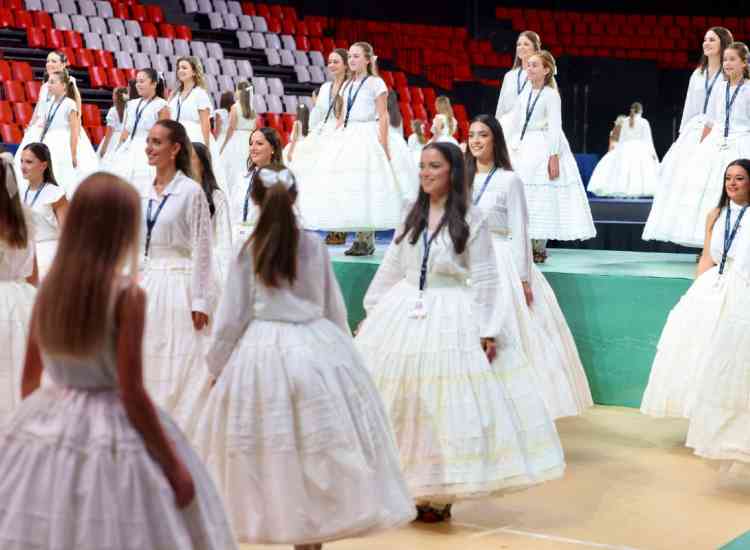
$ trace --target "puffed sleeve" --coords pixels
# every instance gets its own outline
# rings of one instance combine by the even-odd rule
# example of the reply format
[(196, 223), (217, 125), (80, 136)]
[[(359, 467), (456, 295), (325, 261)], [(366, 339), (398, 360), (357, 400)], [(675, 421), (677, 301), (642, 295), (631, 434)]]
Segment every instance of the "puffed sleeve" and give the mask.
[(117, 127), (118, 119), (117, 111), (115, 107), (111, 107), (108, 111), (106, 117), (106, 124), (108, 127), (115, 128)]
[(494, 337), (501, 333), (502, 327), (502, 318), (495, 309), (498, 287), (498, 271), (488, 223), (485, 217), (476, 211), (477, 222), (471, 223), (471, 235), (467, 245), (471, 285), (478, 316), (478, 320), (480, 331), (480, 337)]
[(528, 231), (529, 219), (524, 187), (520, 178), (515, 173), (509, 183), (506, 199), (508, 222), (511, 238), (511, 248), (514, 262), (522, 281), (531, 282), (532, 254), (531, 242)]
[(515, 90), (513, 88), (514, 70), (510, 70), (505, 73), (501, 86), (495, 116), (499, 121), (502, 116), (512, 111), (515, 104), (516, 96)]
[(215, 377), (219, 376), (230, 357), (237, 343), (251, 321), (253, 316), (253, 306), (255, 282), (255, 278), (252, 272), (252, 259), (249, 252), (249, 247), (245, 247), (235, 255), (229, 266), (225, 289), (220, 300), (213, 325), (211, 341), (205, 358), (210, 373)]
[(213, 270), (212, 231), (212, 222), (208, 203), (204, 193), (198, 186), (196, 190), (190, 194), (188, 212), (191, 238), (192, 277), (192, 310), (209, 314), (212, 299), (212, 274)]
[(396, 237), (403, 232), (403, 227), (398, 227), (394, 235), (394, 239), (389, 246), (378, 270), (369, 287), (364, 299), (364, 309), (369, 314), (392, 287), (405, 278), (406, 274), (405, 267), (401, 261), (402, 247), (409, 246), (408, 241), (408, 236), (403, 239), (399, 245), (395, 241)]
[(208, 110), (210, 115), (213, 111), (213, 103), (207, 91), (202, 88), (197, 88), (195, 91), (196, 95), (195, 99), (197, 111)]
[(375, 98), (379, 97), (379, 96), (388, 92), (387, 86), (382, 78), (378, 77), (371, 77), (368, 81), (368, 85), (371, 89)]
[(562, 136), (561, 99), (557, 90), (550, 88), (545, 88), (546, 94), (545, 102), (547, 109), (547, 116), (548, 124), (547, 139), (550, 150), (550, 155), (559, 155)]
[(340, 328), (347, 334), (351, 334), (348, 322), (348, 316), (346, 306), (337, 280), (335, 276), (329, 254), (326, 246), (321, 241), (319, 244), (323, 261), (323, 266), (324, 310), (324, 317), (329, 320)]

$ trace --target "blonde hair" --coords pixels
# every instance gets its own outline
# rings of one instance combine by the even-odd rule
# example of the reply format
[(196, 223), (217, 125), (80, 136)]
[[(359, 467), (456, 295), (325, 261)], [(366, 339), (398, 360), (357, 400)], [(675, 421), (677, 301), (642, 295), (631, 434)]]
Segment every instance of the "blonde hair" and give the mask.
[(367, 74), (374, 76), (378, 76), (377, 57), (374, 53), (372, 45), (367, 42), (359, 41), (352, 44), (352, 47), (358, 47), (362, 50), (364, 54), (366, 59), (371, 62), (367, 65)]
[(252, 103), (252, 84), (247, 81), (242, 81), (237, 84), (235, 94), (237, 100), (240, 106), (243, 118), (248, 119), (255, 119), (256, 115)]
[(124, 264), (130, 259), (131, 278), (137, 273), (139, 229), (141, 221), (141, 199), (133, 186), (117, 176), (104, 172), (97, 172), (87, 177), (79, 186), (70, 204), (59, 242), (58, 251), (36, 299), (33, 328), (45, 353), (85, 358), (94, 355), (106, 344), (111, 332), (111, 316), (116, 281), (122, 275)]
[(63, 69), (60, 71), (56, 71), (51, 74), (50, 77), (54, 76), (58, 77), (65, 86), (65, 95), (76, 102), (80, 114), (81, 99), (80, 94), (76, 85), (72, 79), (67, 69)]
[(529, 57), (538, 57), (546, 69), (549, 69), (549, 73), (545, 77), (544, 85), (557, 90), (557, 85), (555, 77), (557, 70), (555, 58), (548, 50), (540, 50)]
[(417, 137), (419, 143), (423, 145), (426, 144), (427, 141), (425, 137), (423, 128), (424, 122), (422, 119), (414, 119), (411, 123), (411, 127), (413, 132)]
[[(193, 78), (196, 87), (200, 87), (207, 91), (208, 88), (203, 67), (201, 62), (196, 56), (182, 56), (177, 59), (176, 67), (179, 67), (180, 62), (185, 62), (189, 64), (194, 72)], [(184, 87), (184, 83), (180, 81), (176, 89), (171, 95), (170, 98), (177, 92), (181, 92)]]
[(456, 124), (457, 124), (449, 97), (442, 95), (436, 98), (436, 108), (439, 113), (444, 115), (447, 119), (449, 135), (453, 135), (456, 130)]
[(633, 129), (635, 122), (635, 118), (636, 114), (639, 114), (643, 112), (643, 108), (642, 104), (638, 102), (634, 102), (630, 107), (629, 116), (630, 121), (629, 122), (629, 126)]
[(726, 49), (731, 49), (735, 51), (738, 55), (743, 63), (745, 63), (745, 67), (743, 71), (743, 78), (746, 79), (750, 78), (750, 66), (747, 65), (750, 60), (750, 52), (747, 45), (744, 42), (736, 41), (730, 44)]
[[(530, 30), (525, 30), (519, 34), (519, 38), (524, 37), (528, 39), (533, 44), (535, 53), (541, 51), (541, 39), (539, 35), (535, 32)], [(522, 60), (516, 55), (512, 68), (514, 69), (522, 66)]]

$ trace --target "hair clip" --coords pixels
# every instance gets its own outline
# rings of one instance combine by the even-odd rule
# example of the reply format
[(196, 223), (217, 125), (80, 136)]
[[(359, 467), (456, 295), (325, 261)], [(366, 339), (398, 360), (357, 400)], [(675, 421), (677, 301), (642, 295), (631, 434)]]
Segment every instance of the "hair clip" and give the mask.
[(18, 193), (18, 186), (14, 172), (14, 157), (9, 152), (0, 153), (0, 163), (1, 161), (4, 169), (4, 184), (9, 197), (12, 198)]
[(285, 168), (279, 171), (267, 168), (264, 168), (259, 171), (258, 176), (265, 187), (268, 188), (280, 183), (288, 190), (297, 183), (291, 171)]

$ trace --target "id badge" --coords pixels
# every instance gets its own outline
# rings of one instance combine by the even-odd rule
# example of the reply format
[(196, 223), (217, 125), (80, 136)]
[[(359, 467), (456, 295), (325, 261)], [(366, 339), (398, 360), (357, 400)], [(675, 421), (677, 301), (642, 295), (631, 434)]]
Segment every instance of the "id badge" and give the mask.
[(238, 233), (241, 240), (247, 240), (251, 235), (253, 231), (254, 225), (249, 222), (241, 222), (239, 225), (239, 229)]
[(420, 293), (419, 297), (415, 301), (412, 309), (409, 315), (410, 318), (417, 319), (423, 319), (427, 317), (427, 312), (423, 295)]

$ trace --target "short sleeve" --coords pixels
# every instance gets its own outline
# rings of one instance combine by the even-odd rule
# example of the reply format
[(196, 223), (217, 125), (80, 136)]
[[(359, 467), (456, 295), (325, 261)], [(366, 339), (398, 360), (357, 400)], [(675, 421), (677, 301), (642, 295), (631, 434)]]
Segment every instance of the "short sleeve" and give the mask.
[(213, 104), (207, 92), (202, 88), (197, 88), (195, 91), (196, 95), (195, 99), (196, 105), (196, 109), (199, 111), (204, 110), (208, 110), (210, 114), (213, 110)]
[(76, 103), (73, 99), (69, 98), (66, 98), (64, 103), (65, 105), (65, 113), (66, 117), (72, 112), (78, 112), (78, 107)]
[(111, 107), (108, 111), (106, 117), (106, 125), (113, 128), (117, 126), (118, 122), (118, 117), (117, 112), (115, 107)]
[(374, 97), (376, 98), (383, 94), (388, 92), (387, 86), (382, 78), (378, 77), (372, 78), (372, 76), (369, 80), (368, 84), (373, 93)]

